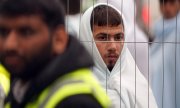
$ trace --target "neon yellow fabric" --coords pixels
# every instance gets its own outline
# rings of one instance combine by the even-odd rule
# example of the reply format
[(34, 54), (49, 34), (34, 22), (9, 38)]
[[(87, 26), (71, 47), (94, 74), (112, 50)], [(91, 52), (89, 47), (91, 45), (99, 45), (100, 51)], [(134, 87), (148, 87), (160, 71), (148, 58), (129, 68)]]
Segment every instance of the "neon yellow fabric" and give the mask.
[[(80, 94), (92, 94), (102, 106), (104, 108), (108, 108), (110, 105), (110, 101), (105, 92), (99, 85), (95, 79), (94, 79), (92, 74), (89, 69), (80, 69), (76, 71), (75, 71), (63, 76), (59, 79), (53, 84), (46, 88), (39, 96), (37, 100), (36, 100), (32, 103), (28, 103), (25, 108), (53, 108), (58, 104), (64, 99), (70, 96)], [(54, 92), (54, 89), (57, 85), (57, 90), (56, 88)], [(9, 108), (11, 107), (7, 107), (5, 108)]]
[(11, 107), (10, 103), (6, 103), (5, 108), (11, 108)]
[(61, 101), (66, 97), (73, 95), (84, 93), (86, 94), (90, 94), (94, 95), (94, 96), (99, 102), (103, 107), (104, 108), (108, 108), (110, 106), (110, 102), (106, 94), (98, 84), (96, 80), (93, 78), (91, 73), (90, 70), (86, 69), (81, 69), (66, 75), (61, 79), (61, 81), (70, 79), (75, 81), (78, 80), (83, 80), (84, 82), (82, 83), (68, 84), (64, 86), (62, 87), (64, 88), (59, 88), (59, 90), (57, 90), (57, 92), (52, 95), (48, 102), (45, 106), (45, 108), (52, 108), (56, 106), (56, 104), (57, 104)]
[(27, 108), (39, 108), (40, 105), (44, 100), (48, 94), (49, 90), (49, 88), (47, 89), (45, 89), (41, 94), (39, 97), (39, 99), (33, 103), (29, 103), (26, 107)]
[(9, 80), (10, 76), (6, 69), (0, 64), (0, 84), (3, 88), (6, 95), (7, 95), (10, 87), (10, 78)]
[[(90, 94), (91, 92), (91, 91), (88, 86), (89, 85), (83, 84), (85, 85), (81, 84), (69, 84), (69, 85), (62, 88), (62, 90), (59, 90), (55, 93), (54, 94), (45, 106), (45, 108), (53, 108), (61, 101), (66, 97), (71, 96), (77, 94), (86, 93)], [(73, 89), (72, 91), (72, 88), (77, 88), (76, 89)], [(78, 88), (80, 88), (82, 89), (77, 89)]]

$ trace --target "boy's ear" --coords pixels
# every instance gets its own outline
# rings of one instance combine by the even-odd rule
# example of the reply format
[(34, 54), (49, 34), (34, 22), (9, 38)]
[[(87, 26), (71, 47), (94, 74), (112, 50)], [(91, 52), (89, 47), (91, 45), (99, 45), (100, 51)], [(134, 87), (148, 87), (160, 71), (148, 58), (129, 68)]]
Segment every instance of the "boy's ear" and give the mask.
[(52, 38), (52, 41), (53, 53), (58, 54), (60, 54), (64, 52), (66, 48), (68, 41), (68, 34), (67, 34), (64, 26), (61, 26), (57, 27), (54, 31)]

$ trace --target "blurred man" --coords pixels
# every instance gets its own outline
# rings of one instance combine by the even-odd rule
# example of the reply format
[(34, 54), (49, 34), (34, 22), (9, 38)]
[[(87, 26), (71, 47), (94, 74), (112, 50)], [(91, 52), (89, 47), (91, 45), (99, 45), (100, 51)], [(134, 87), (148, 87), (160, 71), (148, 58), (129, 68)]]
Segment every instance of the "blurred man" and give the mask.
[(179, 11), (180, 7), (179, 4), (179, 0), (160, 0), (160, 10), (162, 14), (165, 19), (170, 19), (176, 16)]
[(155, 37), (154, 40), (154, 42), (162, 42), (167, 39), (165, 38), (170, 35), (174, 29), (175, 31), (176, 27), (178, 29), (180, 29), (180, 1), (178, 0), (159, 0), (160, 4), (160, 10), (162, 14), (162, 17), (156, 22), (155, 23), (152, 29), (152, 32)]
[[(80, 35), (80, 41), (85, 45), (87, 49), (92, 55), (95, 61), (95, 65), (92, 69), (95, 75), (100, 81), (102, 86), (106, 89), (107, 93), (110, 97), (113, 103), (112, 103), (114, 108), (135, 108), (133, 107), (142, 108), (157, 108), (151, 89), (150, 89), (146, 80), (141, 73), (136, 65), (132, 56), (127, 48), (125, 39), (126, 41), (127, 26), (125, 20), (122, 16), (121, 12), (111, 5), (103, 4), (98, 4), (90, 8), (84, 13), (80, 27), (81, 30)], [(150, 106), (147, 105), (150, 104)]]
[(88, 68), (92, 66), (93, 62), (91, 58), (82, 45), (74, 38), (68, 36), (65, 30), (64, 19), (64, 13), (61, 4), (58, 0), (1, 0), (0, 3), (0, 60), (10, 73), (11, 79), (10, 91), (6, 101), (5, 107), (10, 108), (56, 108), (106, 108), (109, 106), (109, 102), (104, 91), (100, 87), (94, 78), (92, 77), (91, 72)]
[(153, 43), (153, 46), (159, 46), (156, 50), (156, 52), (155, 53), (151, 52), (150, 55), (150, 72), (151, 84), (153, 92), (159, 108), (180, 108), (180, 84), (180, 43), (180, 30), (176, 30), (176, 28), (171, 34), (167, 36), (165, 35), (167, 37), (164, 44), (157, 43)]
[(159, 108), (179, 108), (180, 106), (179, 102), (180, 98), (180, 95), (178, 91), (180, 90), (180, 86), (179, 85), (180, 81), (178, 80), (180, 76), (180, 71), (179, 66), (178, 66), (180, 62), (179, 53), (180, 43), (179, 45), (180, 39), (180, 10), (180, 1), (178, 0), (159, 0), (160, 4), (160, 8), (162, 15), (161, 19), (157, 21), (153, 29), (153, 32), (155, 36), (155, 40), (150, 49), (150, 57), (149, 61), (150, 65), (150, 77), (152, 89), (156, 99)]

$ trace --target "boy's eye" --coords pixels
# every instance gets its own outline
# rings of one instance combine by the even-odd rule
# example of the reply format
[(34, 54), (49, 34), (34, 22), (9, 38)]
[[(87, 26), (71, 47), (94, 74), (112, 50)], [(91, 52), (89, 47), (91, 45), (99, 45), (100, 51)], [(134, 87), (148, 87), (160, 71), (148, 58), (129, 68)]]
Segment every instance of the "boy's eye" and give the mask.
[(108, 36), (106, 35), (99, 35), (96, 37), (96, 41), (107, 41), (108, 40)]
[(124, 34), (122, 33), (118, 34), (115, 36), (115, 41), (120, 41), (124, 40)]

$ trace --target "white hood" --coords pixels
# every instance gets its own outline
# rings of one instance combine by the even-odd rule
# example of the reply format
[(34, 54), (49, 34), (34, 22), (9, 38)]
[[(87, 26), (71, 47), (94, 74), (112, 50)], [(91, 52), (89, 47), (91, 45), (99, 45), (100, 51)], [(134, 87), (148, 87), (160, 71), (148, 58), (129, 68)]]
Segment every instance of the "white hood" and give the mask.
[[(101, 85), (106, 89), (108, 94), (109, 94), (111, 99), (113, 100), (113, 104), (115, 108), (120, 108), (120, 104), (123, 108), (130, 108), (134, 107), (136, 101), (136, 107), (139, 108), (148, 108), (148, 89), (149, 91), (150, 108), (156, 108), (156, 104), (154, 100), (154, 98), (151, 91), (148, 86), (147, 82), (140, 72), (135, 63), (133, 58), (130, 53), (125, 42), (121, 54), (121, 55), (118, 59), (114, 67), (111, 72), (108, 69), (106, 65), (101, 57), (94, 40), (90, 25), (90, 20), (93, 8), (94, 8), (100, 5), (107, 5), (106, 3), (101, 3), (91, 7), (86, 11), (82, 17), (82, 18), (80, 26), (80, 41), (81, 41), (92, 56), (94, 60), (95, 64), (95, 65), (92, 69), (95, 75), (100, 81)], [(125, 28), (125, 37), (126, 35), (126, 31), (127, 29), (125, 20), (122, 14)], [(108, 5), (116, 10), (121, 14), (121, 12), (117, 9), (111, 5)], [(120, 99), (121, 97), (121, 101), (120, 103)], [(126, 38), (125, 41), (126, 43)]]
[[(126, 23), (128, 30), (125, 31), (127, 31), (126, 38), (126, 42), (130, 42), (127, 45), (128, 48), (134, 59), (136, 59), (136, 64), (138, 67), (140, 71), (144, 75), (147, 80), (148, 78), (148, 40), (146, 35), (143, 31), (134, 20), (136, 17), (136, 5), (134, 0), (101, 0), (97, 0), (98, 3), (106, 3), (110, 4), (114, 6), (123, 13), (123, 14), (125, 18), (127, 23)], [(135, 46), (134, 42), (137, 42)]]

